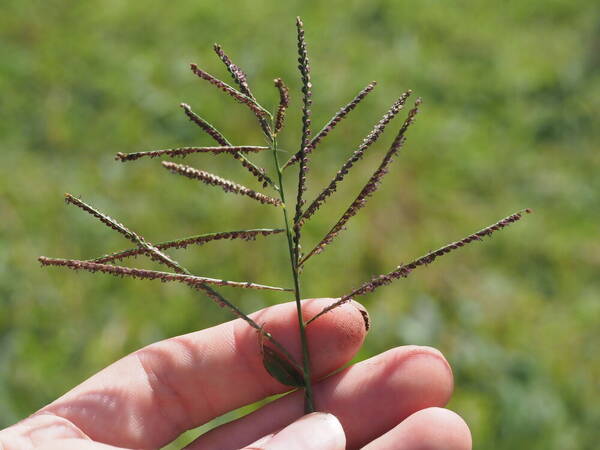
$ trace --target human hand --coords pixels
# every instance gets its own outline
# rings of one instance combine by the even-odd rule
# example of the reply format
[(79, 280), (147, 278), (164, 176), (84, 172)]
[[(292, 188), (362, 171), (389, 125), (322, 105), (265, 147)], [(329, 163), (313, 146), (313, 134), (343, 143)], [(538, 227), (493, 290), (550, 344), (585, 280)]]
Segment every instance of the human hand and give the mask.
[[(166, 445), (185, 431), (201, 425), (229, 411), (290, 389), (271, 377), (263, 367), (255, 330), (239, 319), (214, 327), (152, 344), (116, 362), (28, 418), (0, 432), (0, 450), (102, 450), (130, 448), (156, 449)], [(404, 346), (387, 351), (315, 383), (314, 393), (317, 410), (329, 412), (303, 416), (303, 396), (301, 392), (292, 392), (239, 419), (216, 428), (196, 439), (186, 449), (308, 449), (333, 450), (364, 447), (369, 450), (388, 450), (428, 449), (460, 450), (472, 448), (469, 429), (459, 416), (442, 408), (449, 400), (453, 386), (451, 369), (441, 353), (429, 347)], [(357, 304), (349, 303), (314, 321), (307, 329), (314, 376), (318, 379), (345, 365), (358, 351), (366, 335), (365, 322)], [(252, 315), (254, 320), (265, 325), (275, 337), (299, 359), (301, 355), (295, 304), (289, 303), (266, 308)], [(304, 317), (311, 317), (330, 302), (331, 298), (303, 301)]]

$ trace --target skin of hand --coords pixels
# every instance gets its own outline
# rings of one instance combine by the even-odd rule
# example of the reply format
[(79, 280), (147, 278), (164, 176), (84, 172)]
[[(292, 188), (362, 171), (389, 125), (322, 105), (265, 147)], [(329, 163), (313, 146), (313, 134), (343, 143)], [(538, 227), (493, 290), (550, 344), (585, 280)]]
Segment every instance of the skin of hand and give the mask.
[[(367, 332), (366, 310), (359, 304), (351, 301), (314, 321), (307, 330), (313, 370), (316, 407), (321, 412), (303, 416), (303, 394), (297, 391), (285, 395), (248, 415), (213, 429), (190, 443), (185, 449), (340, 450), (344, 449), (391, 450), (465, 450), (472, 448), (469, 428), (459, 416), (443, 407), (449, 400), (454, 386), (450, 366), (440, 352), (428, 347), (406, 346), (392, 349), (323, 378), (346, 365), (361, 347)], [(271, 377), (263, 367), (256, 332), (240, 319), (207, 329), (152, 344), (125, 357), (96, 374), (35, 414), (0, 432), (0, 450), (63, 450), (158, 449), (172, 441), (185, 431), (199, 426), (229, 411), (290, 389)], [(300, 361), (301, 356), (295, 303), (286, 303), (267, 308), (251, 315), (255, 321), (262, 324)], [(332, 298), (303, 301), (304, 318), (308, 319), (332, 302)]]

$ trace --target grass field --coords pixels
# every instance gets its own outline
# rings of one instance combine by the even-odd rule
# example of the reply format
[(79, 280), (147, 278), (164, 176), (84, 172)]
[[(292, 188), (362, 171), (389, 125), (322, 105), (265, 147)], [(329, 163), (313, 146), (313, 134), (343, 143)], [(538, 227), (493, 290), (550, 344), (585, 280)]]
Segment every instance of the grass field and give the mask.
[[(219, 230), (281, 226), (278, 212), (272, 208), (168, 175), (154, 159), (124, 165), (113, 160), (114, 153), (210, 143), (182, 114), (178, 103), (187, 102), (237, 144), (261, 145), (263, 141), (248, 111), (190, 74), (190, 61), (225, 79), (227, 75), (210, 48), (216, 40), (244, 68), (262, 104), (273, 107), (278, 99), (271, 80), (280, 75), (292, 89), (292, 107), (282, 149), (296, 151), (300, 129), (294, 19), (299, 13), (305, 22), (313, 70), (314, 122), (316, 129), (372, 79), (379, 82), (376, 91), (333, 132), (312, 159), (308, 199), (318, 193), (397, 95), (409, 88), (424, 99), (422, 112), (399, 159), (363, 213), (351, 221), (345, 234), (305, 269), (303, 289), (306, 297), (342, 295), (363, 281), (528, 206), (536, 213), (492, 238), (453, 254), (399, 282), (362, 299), (371, 312), (373, 327), (358, 360), (401, 344), (422, 344), (440, 348), (453, 367), (457, 387), (450, 406), (469, 422), (477, 449), (593, 449), (597, 444), (600, 415), (600, 164), (598, 115), (600, 111), (600, 9), (591, 0), (469, 1), (445, 2), (349, 1), (226, 2), (181, 0), (177, 2), (49, 1), (3, 0), (0, 17), (0, 365), (0, 428), (23, 418), (121, 356), (153, 341), (211, 326), (230, 319), (230, 315), (184, 287), (39, 268), (38, 255), (88, 258), (127, 247), (127, 241), (63, 202), (64, 191), (80, 196), (154, 241)], [(280, 285), (290, 285), (283, 236), (250, 242), (220, 242), (176, 254), (198, 274)], [(306, 227), (306, 242), (317, 242), (359, 191), (393, 137), (389, 132), (356, 168), (354, 176)], [(252, 186), (252, 178), (231, 158), (194, 158), (191, 163)], [(289, 299), (281, 294), (223, 290), (247, 311)]]

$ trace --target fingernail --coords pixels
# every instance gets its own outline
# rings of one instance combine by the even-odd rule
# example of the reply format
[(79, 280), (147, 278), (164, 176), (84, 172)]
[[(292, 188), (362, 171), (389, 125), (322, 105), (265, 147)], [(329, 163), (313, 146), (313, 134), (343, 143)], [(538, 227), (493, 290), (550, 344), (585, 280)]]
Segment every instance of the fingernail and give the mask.
[(271, 433), (250, 444), (246, 446), (243, 450), (261, 450), (265, 448), (264, 446), (276, 435), (273, 433)]
[(351, 303), (360, 313), (362, 315), (365, 327), (365, 330), (368, 332), (370, 328), (370, 317), (368, 312), (366, 308), (360, 303), (352, 299)]
[(345, 449), (346, 441), (345, 434), (342, 426), (338, 419), (332, 414), (317, 412), (304, 416), (288, 426), (275, 435), (272, 439), (262, 444), (265, 450), (341, 450)]

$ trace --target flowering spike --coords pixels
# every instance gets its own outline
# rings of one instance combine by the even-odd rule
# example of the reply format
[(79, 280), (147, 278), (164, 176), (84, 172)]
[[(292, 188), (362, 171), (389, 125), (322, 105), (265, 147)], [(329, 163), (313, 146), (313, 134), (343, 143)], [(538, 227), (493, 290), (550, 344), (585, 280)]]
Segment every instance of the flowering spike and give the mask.
[(164, 264), (180, 273), (187, 273), (187, 270), (179, 265), (178, 263), (149, 243), (141, 236), (130, 230), (122, 224), (87, 204), (80, 199), (74, 197), (70, 194), (65, 194), (65, 201), (76, 206), (92, 215), (110, 228), (118, 232), (126, 238), (139, 246), (141, 253), (145, 253), (153, 260)]
[[(225, 65), (228, 71), (237, 85), (239, 86), (241, 93), (258, 104), (255, 97), (250, 90), (247, 80), (246, 74), (241, 69), (241, 68), (232, 62), (228, 55), (226, 55), (221, 46), (217, 44), (214, 44), (213, 49), (217, 55)], [(261, 127), (266, 137), (270, 140), (272, 135), (268, 121), (265, 119), (264, 115), (257, 115)]]
[(328, 186), (324, 189), (306, 209), (299, 221), (301, 225), (317, 211), (326, 199), (336, 191), (338, 183), (340, 183), (348, 172), (358, 160), (362, 158), (366, 150), (374, 143), (375, 143), (384, 131), (387, 125), (402, 109), (407, 99), (412, 91), (405, 92), (398, 100), (397, 99), (385, 115), (380, 120), (366, 137), (358, 148), (342, 166)]
[[(223, 146), (232, 146), (232, 144), (213, 126), (192, 111), (189, 105), (181, 102), (181, 106), (190, 120), (198, 125), (218, 143)], [(240, 161), (243, 167), (244, 167), (257, 178), (259, 182), (263, 183), (263, 188), (268, 185), (275, 186), (272, 180), (265, 174), (265, 170), (256, 166), (241, 153), (238, 152), (232, 155)]]
[(325, 247), (333, 241), (345, 227), (346, 223), (357, 214), (360, 209), (366, 205), (367, 200), (378, 188), (383, 178), (388, 173), (388, 168), (392, 161), (399, 151), (405, 141), (405, 133), (409, 125), (414, 122), (415, 117), (418, 112), (418, 106), (421, 100), (417, 100), (415, 107), (409, 112), (408, 116), (386, 154), (377, 170), (373, 174), (356, 198), (343, 214), (338, 221), (318, 244), (300, 261), (299, 265), (303, 265), (308, 258), (323, 251)]
[(229, 57), (225, 53), (220, 45), (215, 43), (213, 47), (215, 52), (225, 65), (228, 71), (236, 83), (239, 87), (241, 92), (245, 95), (252, 99), (256, 98), (251, 92), (248, 85), (247, 80), (246, 74), (242, 71), (240, 67), (234, 64)]
[(310, 128), (311, 120), (312, 86), (310, 72), (310, 64), (307, 52), (307, 48), (304, 36), (303, 22), (297, 16), (296, 23), (297, 28), (298, 60), (298, 68), (301, 75), (303, 99), (302, 102), (302, 133), (299, 153), (300, 169), (299, 168), (296, 208), (293, 227), (294, 233), (293, 239), (294, 245), (294, 259), (297, 265), (300, 256), (299, 252), (301, 229), (299, 222), (302, 215), (302, 207), (304, 204), (303, 195), (306, 188), (306, 177), (308, 169), (308, 159), (306, 149), (309, 143), (311, 132)]
[[(355, 96), (352, 101), (351, 101), (339, 110), (325, 125), (310, 142), (306, 150), (307, 154), (312, 152), (324, 137), (326, 137), (333, 128), (343, 119), (373, 90), (377, 83), (374, 81), (370, 83)], [(298, 152), (286, 162), (282, 168), (284, 169), (297, 162), (298, 162), (300, 156)]]
[(270, 149), (270, 147), (258, 146), (223, 146), (219, 147), (186, 147), (167, 149), (128, 153), (124, 153), (120, 152), (116, 154), (115, 159), (125, 162), (126, 161), (132, 161), (147, 156), (151, 158), (162, 156), (164, 155), (172, 157), (179, 156), (184, 157), (193, 153), (206, 153), (221, 154), (225, 153), (230, 154), (255, 152), (254, 153)]
[(319, 317), (356, 297), (373, 291), (381, 286), (386, 285), (399, 278), (406, 278), (412, 271), (418, 267), (432, 263), (435, 259), (474, 241), (482, 240), (483, 237), (490, 236), (495, 232), (500, 230), (520, 220), (524, 213), (532, 213), (531, 209), (528, 208), (511, 215), (458, 241), (450, 243), (415, 260), (407, 264), (401, 265), (391, 272), (375, 277), (350, 293), (342, 297), (337, 301), (321, 310), (318, 314), (308, 321), (309, 323), (315, 320)]
[(167, 161), (163, 161), (162, 164), (165, 168), (173, 173), (179, 174), (187, 177), (191, 179), (197, 179), (208, 185), (220, 186), (225, 192), (229, 192), (247, 196), (264, 204), (281, 205), (281, 201), (279, 200), (257, 192), (244, 186), (205, 171), (199, 170), (189, 166), (174, 163)]
[[(286, 231), (283, 229), (251, 229), (247, 230), (241, 230), (211, 233), (187, 237), (182, 239), (168, 241), (155, 244), (155, 248), (162, 250), (173, 248), (181, 249), (186, 248), (191, 245), (202, 245), (211, 241), (229, 239), (253, 240), (258, 236), (266, 236), (280, 233)], [(101, 263), (105, 263), (123, 259), (145, 253), (144, 249), (132, 248), (93, 259), (92, 262)]]
[(107, 226), (123, 235), (127, 239), (135, 243), (139, 240), (139, 237), (134, 233), (129, 230), (122, 224), (110, 217), (92, 207), (81, 200), (68, 193), (65, 193), (65, 201), (67, 204), (71, 204), (83, 210), (99, 220)]
[(230, 86), (226, 83), (220, 80), (199, 68), (197, 65), (192, 63), (190, 67), (193, 73), (229, 95), (252, 110), (257, 117), (270, 116), (270, 113), (261, 106), (253, 99)]
[(278, 88), (280, 99), (275, 121), (275, 128), (274, 133), (277, 134), (283, 127), (285, 116), (286, 109), (289, 105), (289, 91), (284, 83), (280, 77), (274, 80), (274, 85)]
[(231, 146), (230, 142), (212, 125), (202, 118), (193, 112), (190, 106), (185, 103), (181, 103), (180, 105), (186, 115), (190, 120), (201, 128), (219, 144), (222, 146)]
[[(209, 298), (222, 307), (226, 307), (241, 319), (257, 330), (293, 362), (295, 361), (292, 355), (285, 349), (281, 343), (248, 316), (209, 285), (212, 279), (193, 277), (189, 271), (136, 234), (129, 230), (123, 225), (69, 194), (65, 194), (65, 200), (89, 213), (137, 244), (154, 260), (173, 268), (178, 274), (166, 274), (175, 280), (184, 282), (195, 289), (204, 292)], [(99, 271), (119, 276), (128, 276), (154, 279), (158, 278), (164, 281), (171, 281), (165, 278), (164, 272), (158, 272), (145, 276), (147, 272), (156, 272), (117, 266), (99, 264), (93, 261), (84, 261), (49, 258), (41, 256), (37, 259), (44, 265), (66, 266), (75, 270), (84, 269), (92, 272)], [(261, 289), (288, 290), (283, 288), (257, 287), (263, 285), (255, 285), (251, 288)], [(232, 283), (225, 280), (218, 280), (213, 284), (230, 285), (222, 283)], [(247, 285), (242, 287), (250, 287), (251, 283), (241, 283)]]
[(100, 272), (117, 276), (123, 276), (141, 279), (157, 279), (164, 282), (176, 281), (194, 287), (206, 284), (210, 284), (220, 286), (265, 290), (284, 291), (290, 291), (290, 289), (257, 284), (249, 282), (241, 282), (210, 278), (177, 273), (172, 273), (104, 264), (87, 261), (55, 258), (50, 258), (42, 256), (38, 258), (42, 265), (55, 266), (62, 266), (76, 270), (85, 270), (91, 272)]

